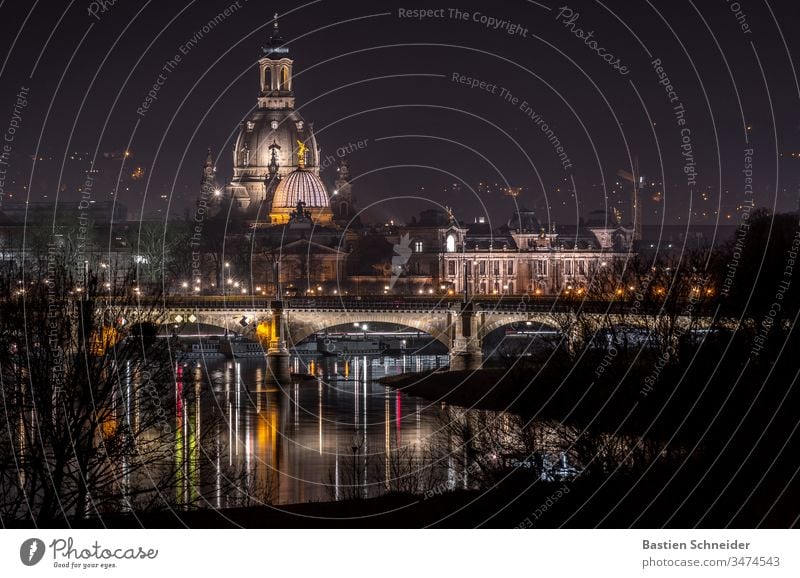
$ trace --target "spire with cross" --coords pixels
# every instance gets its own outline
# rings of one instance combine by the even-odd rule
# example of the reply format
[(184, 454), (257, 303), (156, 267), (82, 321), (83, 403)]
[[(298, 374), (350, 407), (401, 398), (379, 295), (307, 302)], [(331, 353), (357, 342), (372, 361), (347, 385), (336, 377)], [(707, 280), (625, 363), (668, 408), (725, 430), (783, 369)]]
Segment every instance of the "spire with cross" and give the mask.
[(273, 23), (267, 45), (262, 48), (264, 55), (268, 56), (282, 54), (288, 54), (289, 50), (288, 47), (284, 46), (284, 42), (279, 29), (279, 14), (276, 12), (273, 17)]

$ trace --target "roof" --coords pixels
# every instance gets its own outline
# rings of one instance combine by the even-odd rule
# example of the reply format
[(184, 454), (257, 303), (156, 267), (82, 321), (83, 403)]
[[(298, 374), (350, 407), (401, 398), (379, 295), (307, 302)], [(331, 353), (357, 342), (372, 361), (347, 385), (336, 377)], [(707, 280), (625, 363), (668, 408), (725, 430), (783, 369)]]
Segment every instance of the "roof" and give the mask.
[(295, 208), (300, 201), (308, 208), (329, 207), (329, 200), (327, 192), (323, 183), (319, 177), (311, 171), (304, 169), (296, 169), (283, 178), (276, 188), (272, 204), (273, 211), (278, 208), (287, 209)]

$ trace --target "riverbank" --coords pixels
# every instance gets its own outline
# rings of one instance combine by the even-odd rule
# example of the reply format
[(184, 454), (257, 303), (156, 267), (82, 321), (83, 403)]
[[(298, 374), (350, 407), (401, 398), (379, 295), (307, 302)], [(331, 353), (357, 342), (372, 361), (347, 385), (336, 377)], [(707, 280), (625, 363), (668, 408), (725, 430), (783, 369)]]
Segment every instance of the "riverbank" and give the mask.
[[(222, 510), (164, 511), (123, 515), (119, 514), (55, 524), (39, 523), (38, 528), (166, 528), (217, 529), (250, 528), (266, 529), (461, 528), (579, 528), (662, 527), (683, 528), (696, 526), (709, 528), (722, 527), (731, 523), (732, 512), (736, 512), (734, 527), (784, 528), (793, 526), (800, 512), (797, 499), (799, 484), (795, 479), (787, 485), (774, 479), (765, 485), (754, 479), (752, 486), (734, 488), (734, 492), (720, 492), (722, 484), (708, 483), (696, 485), (701, 472), (691, 469), (679, 472), (674, 484), (664, 485), (669, 470), (657, 466), (648, 472), (614, 476), (605, 480), (585, 478), (564, 482), (534, 481), (523, 471), (517, 479), (508, 478), (488, 491), (445, 491), (429, 495), (390, 494), (363, 500), (316, 502), (279, 506), (257, 506)], [(696, 489), (687, 497), (686, 487)], [(34, 527), (10, 524), (6, 527)]]

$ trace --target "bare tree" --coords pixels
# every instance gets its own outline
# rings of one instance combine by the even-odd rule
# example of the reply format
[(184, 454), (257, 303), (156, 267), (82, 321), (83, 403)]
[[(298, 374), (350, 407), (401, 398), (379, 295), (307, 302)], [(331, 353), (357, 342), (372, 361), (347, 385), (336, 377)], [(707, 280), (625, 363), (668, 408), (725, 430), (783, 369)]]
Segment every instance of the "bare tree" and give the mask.
[(53, 253), (33, 278), (10, 266), (0, 276), (0, 293), (5, 297), (0, 304), (0, 366), (5, 424), (0, 443), (6, 464), (0, 473), (0, 510), (4, 517), (33, 520), (40, 523), (134, 509), (153, 496), (172, 495), (180, 470), (175, 458), (175, 384), (169, 352), (158, 332), (164, 314), (154, 305), (146, 305), (132, 290), (132, 273), (123, 283), (106, 288), (92, 273), (77, 283), (62, 257)]

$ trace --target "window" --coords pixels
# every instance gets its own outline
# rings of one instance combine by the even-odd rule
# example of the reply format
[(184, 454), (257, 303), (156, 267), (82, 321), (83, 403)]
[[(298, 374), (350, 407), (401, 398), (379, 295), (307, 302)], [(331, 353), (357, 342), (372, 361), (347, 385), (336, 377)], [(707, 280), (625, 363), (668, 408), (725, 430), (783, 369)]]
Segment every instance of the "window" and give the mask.
[(500, 273), (500, 261), (496, 260), (493, 263), (493, 274), (495, 275), (499, 275)]
[(415, 241), (413, 247), (414, 252), (420, 253), (423, 252), (423, 243), (420, 241)]
[(448, 261), (447, 266), (448, 267), (447, 271), (448, 275), (453, 276), (455, 276), (456, 272), (456, 262), (454, 261)]
[(288, 84), (289, 80), (289, 74), (288, 67), (281, 67), (280, 78), (280, 83), (279, 90), (286, 91), (284, 90), (289, 90)]
[(547, 274), (547, 261), (543, 259), (540, 259), (536, 261), (536, 271), (537, 275), (542, 275), (546, 276)]
[(580, 260), (576, 263), (578, 263), (578, 274), (581, 275), (585, 276), (586, 274), (586, 261), (584, 260)]
[(564, 260), (564, 266), (565, 274), (568, 275), (573, 275), (573, 261), (571, 260)]
[(264, 81), (263, 85), (265, 91), (269, 91), (273, 89), (272, 80), (272, 72), (271, 68), (267, 67), (264, 71)]
[(480, 261), (479, 264), (479, 274), (481, 275), (485, 275), (486, 273), (486, 261)]
[(507, 264), (507, 274), (509, 275), (513, 275), (514, 273), (514, 262), (512, 261), (508, 261)]
[(456, 248), (456, 243), (455, 236), (451, 234), (449, 234), (446, 239), (446, 251), (449, 252), (455, 252)]

